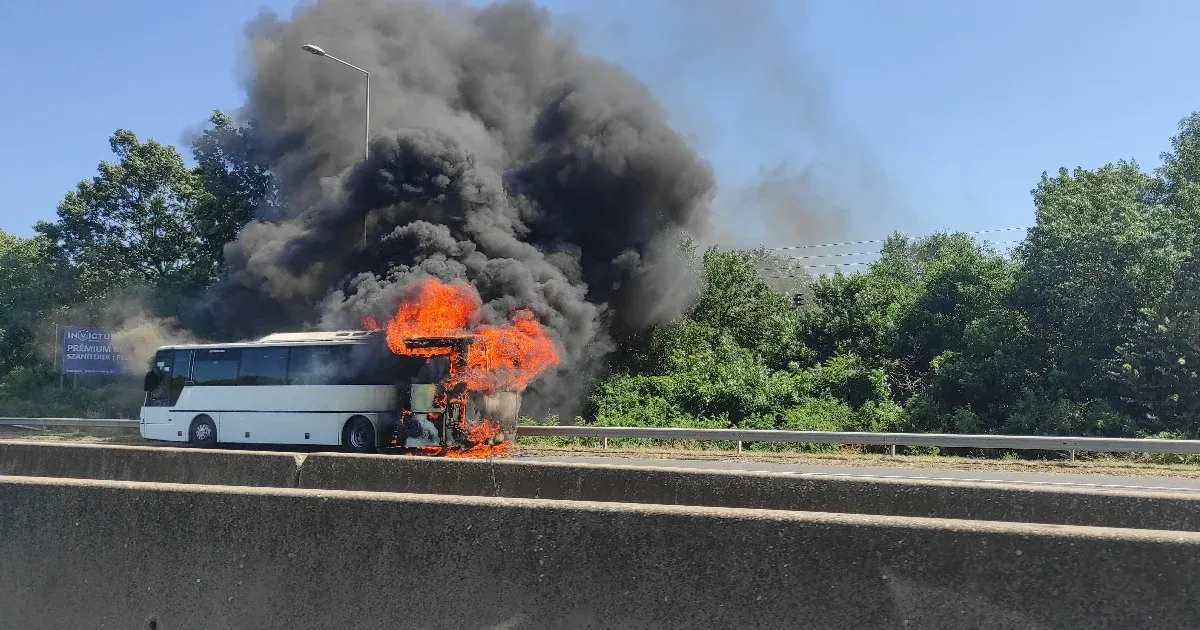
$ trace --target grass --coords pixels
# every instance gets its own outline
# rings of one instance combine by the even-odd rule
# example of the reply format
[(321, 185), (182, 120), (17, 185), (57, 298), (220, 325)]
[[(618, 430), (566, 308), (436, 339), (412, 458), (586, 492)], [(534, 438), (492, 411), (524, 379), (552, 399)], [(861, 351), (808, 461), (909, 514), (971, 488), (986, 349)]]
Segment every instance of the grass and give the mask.
[(518, 452), (524, 455), (539, 456), (596, 456), (633, 459), (672, 459), (750, 461), (819, 465), (862, 466), (921, 469), (994, 470), (1018, 472), (1049, 472), (1103, 475), (1200, 478), (1200, 457), (1150, 454), (1102, 454), (1080, 453), (1073, 462), (1064, 454), (1035, 454), (1012, 451), (974, 450), (969, 456), (932, 453), (938, 449), (899, 448), (896, 456), (889, 455), (880, 447), (820, 445), (824, 449), (816, 450), (804, 445), (776, 444), (774, 449), (747, 449), (744, 443), (741, 453), (734, 448), (715, 448), (711, 442), (698, 449), (690, 442), (609, 439), (609, 449), (598, 438), (518, 438)]
[(18, 393), (8, 391), (4, 386), (0, 385), (0, 416), (15, 417), (125, 418), (136, 418), (143, 398), (140, 383), (125, 382), (108, 383), (95, 387), (71, 387), (61, 388), (51, 385)]

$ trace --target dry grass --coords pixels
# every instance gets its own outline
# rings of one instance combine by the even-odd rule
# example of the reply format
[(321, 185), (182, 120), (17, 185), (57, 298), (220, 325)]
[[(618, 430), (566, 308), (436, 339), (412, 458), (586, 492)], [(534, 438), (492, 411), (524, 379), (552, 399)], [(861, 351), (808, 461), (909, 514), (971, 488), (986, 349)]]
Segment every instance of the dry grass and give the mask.
[(881, 467), (904, 469), (992, 470), (1015, 472), (1161, 477), (1200, 478), (1200, 463), (1163, 461), (1155, 456), (1122, 456), (1094, 454), (1071, 461), (1064, 459), (973, 458), (938, 455), (890, 455), (864, 452), (860, 449), (849, 448), (827, 453), (794, 452), (761, 452), (726, 450), (701, 450), (682, 448), (602, 448), (586, 446), (520, 445), (517, 452), (526, 456), (589, 456), (632, 459), (673, 459), (756, 462), (811, 465)]

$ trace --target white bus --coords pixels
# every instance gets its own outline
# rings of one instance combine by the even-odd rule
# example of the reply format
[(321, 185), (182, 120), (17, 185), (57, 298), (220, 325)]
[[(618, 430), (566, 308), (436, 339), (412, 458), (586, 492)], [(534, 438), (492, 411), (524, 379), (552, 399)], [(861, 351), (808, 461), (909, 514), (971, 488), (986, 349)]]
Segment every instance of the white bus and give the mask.
[[(152, 367), (158, 374), (157, 383), (147, 394), (140, 416), (140, 433), (145, 439), (193, 443), (199, 446), (232, 443), (303, 445), (339, 445), (356, 452), (370, 452), (379, 446), (413, 446), (447, 444), (441, 428), (429, 421), (443, 415), (433, 404), (436, 383), (445, 378), (449, 363), (446, 357), (423, 358), (393, 355), (387, 348), (380, 334), (364, 331), (320, 333), (280, 333), (247, 343), (175, 345), (158, 349)], [(422, 414), (399, 413), (417, 406)]]

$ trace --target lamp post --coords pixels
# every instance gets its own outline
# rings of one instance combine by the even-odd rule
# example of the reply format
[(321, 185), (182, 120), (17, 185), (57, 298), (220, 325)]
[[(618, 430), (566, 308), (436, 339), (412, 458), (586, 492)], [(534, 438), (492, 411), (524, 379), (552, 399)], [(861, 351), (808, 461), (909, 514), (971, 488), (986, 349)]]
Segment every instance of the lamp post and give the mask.
[(370, 114), (370, 73), (366, 70), (329, 54), (323, 49), (317, 46), (309, 44), (304, 44), (302, 49), (312, 54), (330, 59), (360, 72), (364, 75), (366, 80), (365, 99), (364, 145), (364, 158), (369, 157), (369, 136)]
[[(370, 99), (370, 73), (364, 69), (327, 53), (323, 48), (310, 44), (304, 44), (302, 49), (312, 54), (330, 59), (360, 72), (365, 76), (365, 102), (364, 137), (364, 159), (369, 158)], [(366, 217), (364, 221), (362, 238), (364, 251), (367, 246), (367, 234)]]

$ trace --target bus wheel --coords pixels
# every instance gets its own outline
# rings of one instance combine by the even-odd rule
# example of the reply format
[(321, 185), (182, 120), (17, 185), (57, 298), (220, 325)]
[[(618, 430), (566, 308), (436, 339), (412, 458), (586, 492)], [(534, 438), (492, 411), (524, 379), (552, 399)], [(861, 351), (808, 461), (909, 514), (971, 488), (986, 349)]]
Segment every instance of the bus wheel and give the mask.
[(359, 453), (375, 453), (375, 429), (369, 420), (360, 416), (349, 419), (344, 428), (342, 440), (343, 447), (352, 452)]
[(217, 445), (217, 432), (215, 424), (207, 415), (201, 415), (193, 420), (189, 433), (189, 442), (194, 445), (200, 447), (211, 447)]

